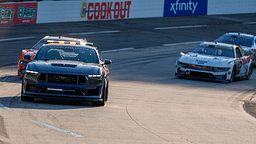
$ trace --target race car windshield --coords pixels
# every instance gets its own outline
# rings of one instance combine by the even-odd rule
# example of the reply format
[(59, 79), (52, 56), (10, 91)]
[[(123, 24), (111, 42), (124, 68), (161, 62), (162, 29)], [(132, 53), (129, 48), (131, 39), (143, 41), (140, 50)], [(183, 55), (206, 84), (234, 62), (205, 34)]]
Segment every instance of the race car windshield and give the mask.
[(234, 56), (232, 48), (226, 47), (210, 46), (204, 46), (200, 45), (202, 46), (198, 46), (193, 50), (191, 51), (194, 53), (196, 53), (205, 55), (218, 56), (229, 57), (234, 58)]
[(252, 37), (238, 36), (229, 35), (226, 35), (222, 36), (216, 40), (216, 42), (220, 42), (225, 43), (234, 44), (242, 46), (251, 47), (252, 45), (253, 38)]
[(35, 60), (61, 60), (74, 61), (78, 61), (88, 63), (99, 63), (98, 55), (94, 49), (85, 48), (81, 47), (63, 46), (43, 46), (38, 52), (35, 58)]
[(47, 40), (44, 39), (40, 41), (33, 47), (32, 48), (32, 49), (37, 50), (39, 50), (42, 45), (47, 43)]

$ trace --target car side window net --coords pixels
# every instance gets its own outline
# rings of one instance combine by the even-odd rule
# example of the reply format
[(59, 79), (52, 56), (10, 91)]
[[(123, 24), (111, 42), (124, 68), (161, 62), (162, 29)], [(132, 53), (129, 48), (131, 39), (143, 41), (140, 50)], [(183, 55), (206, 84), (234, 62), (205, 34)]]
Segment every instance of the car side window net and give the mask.
[(242, 55), (239, 49), (240, 48), (236, 48), (237, 57), (239, 58), (243, 56)]

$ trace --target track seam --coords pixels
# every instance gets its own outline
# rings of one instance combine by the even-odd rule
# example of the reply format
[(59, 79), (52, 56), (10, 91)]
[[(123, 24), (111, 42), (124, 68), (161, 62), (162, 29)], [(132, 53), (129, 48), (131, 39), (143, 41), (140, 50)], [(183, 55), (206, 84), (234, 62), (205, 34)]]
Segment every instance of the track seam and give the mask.
[(164, 138), (149, 130), (139, 124), (130, 114), (128, 110), (128, 104), (132, 101), (130, 100), (126, 105), (126, 112), (128, 115), (132, 120), (133, 121), (140, 127), (145, 130), (154, 135), (160, 138), (165, 141), (170, 142), (170, 141)]

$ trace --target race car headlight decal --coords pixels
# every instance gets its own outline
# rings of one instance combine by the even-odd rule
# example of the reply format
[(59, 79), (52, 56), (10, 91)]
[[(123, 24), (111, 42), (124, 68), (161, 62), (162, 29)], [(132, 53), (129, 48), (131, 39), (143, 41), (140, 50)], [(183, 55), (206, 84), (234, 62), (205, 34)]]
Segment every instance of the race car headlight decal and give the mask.
[(230, 67), (218, 67), (217, 70), (217, 72), (224, 72), (230, 70)]
[(227, 64), (229, 65), (233, 65), (234, 61), (231, 61)]
[(88, 76), (88, 80), (101, 80), (102, 79), (102, 75), (88, 75), (87, 78)]
[(26, 74), (27, 76), (36, 77), (39, 75), (40, 75), (40, 73), (35, 71), (26, 70)]
[(27, 70), (25, 72), (24, 78), (37, 82), (38, 76), (41, 74), (39, 72)]
[(186, 64), (181, 62), (177, 60), (176, 64), (178, 64), (176, 65), (184, 68), (186, 68)]

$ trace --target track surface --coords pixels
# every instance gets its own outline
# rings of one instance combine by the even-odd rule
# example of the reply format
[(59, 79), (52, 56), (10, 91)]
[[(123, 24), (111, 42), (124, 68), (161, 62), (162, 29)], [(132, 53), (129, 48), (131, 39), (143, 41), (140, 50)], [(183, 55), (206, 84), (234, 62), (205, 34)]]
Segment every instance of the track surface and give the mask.
[[(256, 34), (256, 25), (243, 23), (255, 21), (256, 14), (247, 14), (245, 15), (205, 16), (161, 18), (129, 20), (71, 23), (64, 23), (22, 26), (7, 26), (1, 27), (0, 56), (0, 76), (4, 76), (0, 80), (0, 142), (5, 143), (125, 143), (176, 143), (255, 143), (256, 120), (243, 110), (243, 101), (255, 94), (256, 72), (254, 72), (250, 80), (238, 81), (228, 84), (175, 78), (174, 73), (175, 61), (181, 51), (186, 52), (194, 48), (198, 44), (183, 44), (167, 46), (161, 46), (166, 44), (201, 41), (212, 41), (226, 32), (242, 32)], [(101, 54), (102, 58), (108, 58), (113, 60), (113, 65), (110, 66), (111, 78), (109, 100), (104, 107), (94, 107), (85, 102), (61, 101), (51, 101), (38, 99), (35, 103), (23, 102), (20, 99), (21, 80), (16, 76), (16, 63), (22, 48), (30, 47), (45, 35), (59, 35), (79, 37), (85, 37), (92, 42), (103, 52), (109, 50), (127, 48), (136, 48), (132, 50)], [(188, 26), (195, 26), (196, 24), (204, 27), (190, 28), (180, 28), (159, 30), (154, 28)], [(94, 34), (78, 34), (74, 35), (69, 33), (87, 33), (92, 31)], [(29, 39), (15, 40), (10, 38), (21, 38), (30, 37)], [(101, 31), (114, 33), (96, 34)]]

